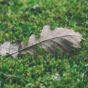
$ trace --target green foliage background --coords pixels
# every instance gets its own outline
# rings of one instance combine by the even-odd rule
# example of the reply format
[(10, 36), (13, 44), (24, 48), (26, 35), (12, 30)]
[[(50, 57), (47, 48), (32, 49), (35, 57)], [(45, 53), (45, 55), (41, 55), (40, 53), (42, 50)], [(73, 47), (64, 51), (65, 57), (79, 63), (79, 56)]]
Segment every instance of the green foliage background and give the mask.
[[(16, 58), (8, 57), (8, 59), (5, 55), (4, 57), (0, 56), (0, 78), (1, 88), (88, 88), (88, 0), (0, 0), (0, 43), (7, 41), (11, 41), (12, 42), (22, 40), (26, 43), (28, 42), (28, 39), (31, 34), (36, 34), (36, 37), (39, 37), (39, 35), (44, 25), (45, 25), (49, 24), (53, 30), (56, 27), (62, 27), (71, 28), (81, 33), (85, 39), (85, 41), (82, 41), (81, 44), (82, 48), (80, 49), (75, 49), (73, 50), (73, 54), (72, 56), (68, 56), (63, 53), (60, 51), (58, 52), (58, 56), (51, 56), (43, 51), (37, 56), (32, 56), (27, 54), (25, 55), (20, 55)], [(3, 74), (9, 74), (17, 76), (21, 78), (5, 78), (4, 79)], [(33, 11), (31, 11), (31, 9), (35, 4), (40, 4), (40, 9)], [(56, 79), (58, 78), (53, 78), (53, 76), (58, 76), (55, 74), (59, 74), (59, 80)]]

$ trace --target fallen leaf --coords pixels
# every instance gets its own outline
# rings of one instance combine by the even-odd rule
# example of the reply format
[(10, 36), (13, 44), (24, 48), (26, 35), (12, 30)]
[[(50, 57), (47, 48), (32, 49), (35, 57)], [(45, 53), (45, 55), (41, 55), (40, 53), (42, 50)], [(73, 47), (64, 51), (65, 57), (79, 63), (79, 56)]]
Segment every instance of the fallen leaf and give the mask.
[(34, 11), (40, 8), (40, 6), (41, 5), (38, 4), (34, 5), (31, 9), (31, 11)]
[(51, 30), (49, 25), (45, 25), (47, 26), (44, 26), (42, 31), (40, 35), (40, 37), (38, 40), (33, 33), (29, 38), (29, 40), (28, 45), (25, 45), (24, 42), (14, 43), (6, 42), (2, 44), (1, 43), (0, 50), (0, 55), (6, 55), (6, 53), (8, 53), (14, 57), (16, 57), (20, 52), (20, 54), (33, 53), (35, 52), (35, 48), (44, 48), (45, 50), (46, 51), (52, 54), (54, 54), (58, 51), (58, 47), (59, 48), (64, 52), (70, 55), (72, 54), (72, 47), (79, 48), (81, 48), (80, 44), (79, 44), (82, 39), (83, 39), (81, 34), (78, 32), (73, 32), (75, 31), (71, 29), (61, 28), (56, 28), (55, 30)]
[(40, 35), (40, 38), (38, 39), (37, 40), (34, 34), (32, 34), (29, 38), (28, 46), (24, 48), (19, 50), (19, 52), (24, 53), (24, 54), (27, 53), (33, 53), (34, 52), (34, 48), (36, 47), (39, 48), (43, 48), (48, 52), (52, 54), (55, 54), (57, 51), (59, 47), (62, 51), (63, 51), (68, 54), (72, 54), (72, 47), (79, 48), (81, 48), (80, 44), (79, 44), (82, 38), (82, 35), (78, 32), (73, 32), (75, 31), (71, 29), (61, 28), (56, 28), (55, 30), (51, 30), (49, 25), (48, 25), (44, 26), (44, 27)]

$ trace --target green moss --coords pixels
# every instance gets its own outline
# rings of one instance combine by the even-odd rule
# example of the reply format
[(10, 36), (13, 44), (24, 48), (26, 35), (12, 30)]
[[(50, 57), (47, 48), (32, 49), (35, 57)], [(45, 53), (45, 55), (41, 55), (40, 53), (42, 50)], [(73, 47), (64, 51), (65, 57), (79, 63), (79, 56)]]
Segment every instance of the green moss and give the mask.
[[(52, 30), (56, 27), (62, 27), (71, 28), (81, 33), (85, 39), (85, 41), (82, 41), (81, 44), (82, 48), (81, 49), (77, 49), (72, 52), (75, 53), (71, 56), (67, 56), (63, 53), (60, 50), (57, 57), (51, 56), (50, 55), (43, 52), (37, 56), (32, 56), (27, 54), (25, 55), (20, 55), (15, 59), (11, 57), (7, 58), (6, 56), (4, 57), (0, 56), (0, 81), (2, 85), (2, 88), (80, 88), (88, 88), (88, 75), (87, 77), (88, 69), (88, 65), (87, 67), (88, 61), (88, 13), (88, 1), (86, 0), (23, 0), (12, 0), (0, 0), (0, 42), (9, 41), (16, 41), (21, 40), (27, 43), (30, 35), (32, 34), (36, 34), (37, 38), (38, 37), (44, 25), (50, 24)], [(13, 78), (5, 78), (4, 79), (3, 74), (11, 74), (20, 77), (19, 79)], [(32, 11), (31, 12), (31, 7), (37, 4), (41, 5), (40, 6), (40, 10)], [(57, 73), (61, 76), (60, 80), (52, 80), (52, 75), (56, 74)], [(24, 80), (22, 79), (26, 79), (28, 82)], [(11, 3), (13, 4), (7, 4), (9, 3), (7, 2)]]

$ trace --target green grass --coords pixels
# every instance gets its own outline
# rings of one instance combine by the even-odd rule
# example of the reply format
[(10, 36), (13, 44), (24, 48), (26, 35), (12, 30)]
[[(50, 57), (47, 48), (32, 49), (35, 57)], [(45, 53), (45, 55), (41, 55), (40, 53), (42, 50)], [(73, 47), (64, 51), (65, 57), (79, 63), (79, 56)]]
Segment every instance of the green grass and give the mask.
[[(19, 41), (23, 41), (27, 44), (30, 35), (35, 33), (36, 37), (38, 37), (44, 25), (48, 25), (47, 24), (51, 26), (51, 30), (57, 27), (62, 27), (71, 28), (75, 30), (76, 31), (81, 33), (85, 39), (85, 41), (82, 41), (81, 44), (82, 48), (80, 49), (75, 49), (73, 50), (73, 54), (72, 56), (68, 56), (60, 51), (58, 52), (58, 56), (50, 56), (49, 54), (42, 52), (37, 56), (36, 57), (31, 55), (25, 54), (27, 55), (20, 55), (16, 58), (10, 57), (3, 56), (5, 57), (0, 56), (0, 76), (1, 88), (88, 88), (88, 4), (88, 0), (23, 0), (0, 0), (0, 43), (7, 41), (12, 41), (10, 42)], [(3, 74), (15, 75), (19, 77), (20, 78), (5, 78), (4, 79)], [(31, 11), (32, 6), (37, 5), (35, 4), (40, 4), (40, 9), (35, 11)], [(55, 74), (59, 74), (59, 80), (54, 77), (58, 76)], [(12, 5), (7, 4), (10, 1), (12, 1)], [(29, 6), (29, 8), (26, 12), (26, 7), (27, 9)]]

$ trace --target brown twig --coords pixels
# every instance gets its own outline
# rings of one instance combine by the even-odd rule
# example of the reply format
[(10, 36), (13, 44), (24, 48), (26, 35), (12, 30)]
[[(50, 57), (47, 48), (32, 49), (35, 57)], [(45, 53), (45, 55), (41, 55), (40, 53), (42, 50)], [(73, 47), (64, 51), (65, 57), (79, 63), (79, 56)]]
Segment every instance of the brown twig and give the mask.
[(29, 81), (25, 79), (18, 76), (12, 75), (3, 74), (3, 77), (6, 78), (11, 79), (9, 78), (21, 79), (27, 82), (29, 82)]

